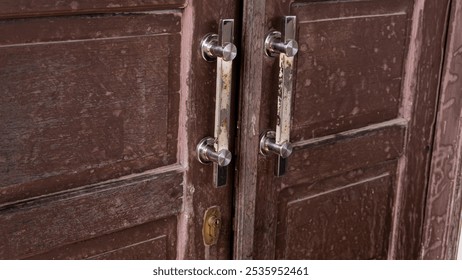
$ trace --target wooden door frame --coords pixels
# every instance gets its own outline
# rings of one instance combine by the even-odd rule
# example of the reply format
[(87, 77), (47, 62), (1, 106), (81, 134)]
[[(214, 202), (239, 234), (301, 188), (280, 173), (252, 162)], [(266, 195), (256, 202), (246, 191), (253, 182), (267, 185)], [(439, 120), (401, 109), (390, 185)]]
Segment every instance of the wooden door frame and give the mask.
[[(430, 164), (435, 119), (443, 56), (443, 51), (446, 40), (447, 19), (451, 0), (436, 1), (428, 0), (415, 0), (412, 32), (406, 69), (408, 78), (403, 84), (403, 94), (406, 110), (400, 113), (409, 122), (409, 132), (406, 138), (406, 151), (400, 163), (401, 173), (398, 184), (397, 211), (393, 214), (395, 219), (390, 245), (389, 258), (396, 259), (417, 259), (421, 250), (422, 230), (423, 224)], [(263, 38), (269, 28), (267, 24), (277, 16), (288, 15), (292, 0), (278, 6), (279, 11), (273, 11), (272, 15), (265, 16), (266, 0), (243, 0), (241, 53), (243, 54), (241, 67), (240, 106), (238, 129), (239, 139), (236, 152), (238, 156), (235, 189), (234, 259), (252, 259), (254, 243), (255, 207), (257, 197), (257, 177), (258, 153), (260, 113), (261, 109), (259, 105), (262, 99), (262, 79), (261, 68), (263, 60), (263, 42), (254, 38)], [(409, 99), (413, 92), (418, 93), (413, 101)], [(426, 170), (421, 170), (423, 165)]]
[(437, 118), (436, 122), (426, 206), (425, 211), (422, 244), (420, 259), (456, 259), (461, 226), (462, 196), (462, 161), (462, 99), (460, 95), (462, 91), (462, 35), (457, 27), (462, 25), (462, 1), (452, 1), (449, 22), (446, 50), (441, 82)]

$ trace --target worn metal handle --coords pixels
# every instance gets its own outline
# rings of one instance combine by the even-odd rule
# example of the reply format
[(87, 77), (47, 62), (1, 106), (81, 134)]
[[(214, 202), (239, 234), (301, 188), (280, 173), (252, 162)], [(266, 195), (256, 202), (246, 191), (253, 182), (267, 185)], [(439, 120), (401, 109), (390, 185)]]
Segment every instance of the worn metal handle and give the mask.
[(278, 155), (278, 161), (276, 171), (276, 176), (282, 176), (285, 172), (286, 160), (292, 153), (292, 146), (290, 142), (290, 133), (291, 111), (293, 91), (293, 69), (294, 57), (298, 51), (298, 44), (295, 39), (296, 33), (296, 16), (285, 16), (283, 19), (283, 26), (282, 33), (278, 31), (273, 31), (268, 34), (265, 39), (265, 51), (268, 56), (272, 57), (278, 55), (279, 57), (279, 82), (278, 93), (276, 130), (267, 132), (262, 135), (260, 143), (260, 153), (264, 155), (271, 153)]
[(237, 56), (237, 47), (233, 44), (234, 24), (234, 19), (224, 19), (220, 21), (218, 34), (208, 34), (202, 39), (200, 48), (203, 58), (207, 61), (217, 61), (217, 67), (215, 113), (215, 118), (214, 137), (207, 137), (201, 140), (197, 146), (197, 152), (198, 160), (202, 163), (214, 162), (214, 181), (216, 186), (222, 186), (226, 184), (227, 180), (227, 170), (226, 166), (231, 162), (232, 156), (229, 150), (229, 140), (231, 93), (232, 71), (232, 60)]

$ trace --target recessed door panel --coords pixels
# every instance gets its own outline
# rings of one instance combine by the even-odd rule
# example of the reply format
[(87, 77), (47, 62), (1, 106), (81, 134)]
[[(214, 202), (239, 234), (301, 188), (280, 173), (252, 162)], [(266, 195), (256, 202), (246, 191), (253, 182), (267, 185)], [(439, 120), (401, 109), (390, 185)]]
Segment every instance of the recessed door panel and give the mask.
[(138, 226), (97, 237), (87, 240), (56, 248), (46, 253), (30, 257), (33, 259), (128, 259), (157, 259), (161, 260), (170, 259), (175, 259), (177, 256), (176, 248), (177, 240), (177, 221), (175, 217), (168, 217)]
[[(169, 14), (169, 20), (164, 15), (106, 16), (93, 18), (77, 17), (67, 21), (57, 18), (58, 23), (68, 26), (46, 37), (40, 37), (40, 32), (35, 39), (26, 33), (25, 39), (3, 27), (3, 32), (7, 35), (1, 47), (0, 58), (2, 65), (0, 72), (2, 135), (1, 187), (9, 194), (19, 187), (29, 188), (32, 183), (38, 181), (49, 188), (61, 189), (92, 183), (128, 174), (175, 163), (177, 150), (179, 94), (180, 50), (181, 39), (179, 26), (182, 14)], [(18, 20), (21, 27), (32, 29), (37, 24), (45, 30), (53, 29), (55, 19)], [(124, 21), (145, 24), (144, 29), (125, 33), (124, 29), (131, 30), (131, 25), (123, 26)], [(164, 24), (167, 29), (152, 31), (148, 27), (157, 22)], [(102, 26), (99, 37), (94, 31), (79, 26)], [(33, 190), (36, 194), (50, 192), (42, 188)], [(11, 22), (3, 21), (4, 25), (16, 28)], [(2, 202), (9, 198), (3, 195)]]
[(276, 258), (293, 259), (387, 259), (388, 243), (390, 238), (391, 220), (395, 180), (393, 175), (396, 171), (396, 164), (384, 165), (370, 169), (359, 169), (325, 180), (310, 184), (296, 185), (284, 190), (280, 195), (278, 225), (276, 243)]
[[(368, 14), (359, 7), (357, 13), (342, 17), (311, 18), (312, 14), (304, 11), (316, 9), (316, 3), (310, 5), (296, 6), (291, 10), (298, 16), (300, 53), (297, 58), (296, 93), (294, 103), (293, 138), (299, 140), (322, 136), (388, 120), (398, 116), (401, 96), (402, 74), (406, 51), (409, 15), (405, 6), (401, 11), (383, 11), (379, 14)], [(323, 3), (320, 12), (338, 9), (340, 4), (328, 4)]]

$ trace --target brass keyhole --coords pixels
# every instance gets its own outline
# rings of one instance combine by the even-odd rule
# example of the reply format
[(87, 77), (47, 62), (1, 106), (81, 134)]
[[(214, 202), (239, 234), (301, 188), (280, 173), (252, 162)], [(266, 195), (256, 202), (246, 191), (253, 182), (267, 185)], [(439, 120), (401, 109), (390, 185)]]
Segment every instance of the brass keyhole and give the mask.
[(203, 232), (203, 234), (204, 244), (208, 246), (214, 245), (217, 243), (221, 226), (221, 214), (220, 210), (218, 206), (215, 206), (208, 209), (207, 210), (204, 215)]

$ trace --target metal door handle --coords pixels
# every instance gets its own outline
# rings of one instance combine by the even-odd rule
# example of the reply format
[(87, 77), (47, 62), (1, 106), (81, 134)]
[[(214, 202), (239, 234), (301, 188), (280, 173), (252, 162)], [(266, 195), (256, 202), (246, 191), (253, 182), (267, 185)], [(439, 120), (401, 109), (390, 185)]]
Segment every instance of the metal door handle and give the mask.
[(282, 176), (285, 172), (286, 159), (291, 155), (293, 150), (290, 141), (290, 132), (291, 112), (293, 89), (293, 67), (294, 57), (298, 51), (298, 44), (295, 39), (296, 33), (296, 16), (285, 16), (283, 19), (283, 32), (273, 31), (268, 34), (265, 39), (265, 51), (267, 55), (271, 57), (279, 55), (279, 82), (278, 93), (276, 130), (263, 133), (260, 142), (260, 153), (265, 156), (271, 153), (278, 154), (278, 162), (276, 170), (276, 176)]
[(220, 21), (218, 34), (208, 34), (202, 39), (200, 48), (203, 58), (207, 61), (217, 61), (216, 95), (215, 108), (215, 116), (214, 137), (204, 137), (198, 144), (196, 149), (198, 160), (205, 164), (214, 163), (214, 181), (216, 186), (221, 186), (226, 184), (227, 180), (227, 170), (226, 166), (231, 162), (232, 155), (229, 149), (229, 134), (231, 94), (232, 70), (232, 60), (237, 56), (237, 47), (233, 44), (234, 24), (234, 19), (224, 19)]

